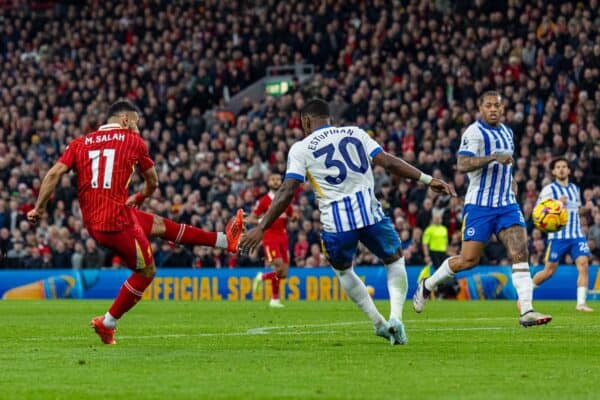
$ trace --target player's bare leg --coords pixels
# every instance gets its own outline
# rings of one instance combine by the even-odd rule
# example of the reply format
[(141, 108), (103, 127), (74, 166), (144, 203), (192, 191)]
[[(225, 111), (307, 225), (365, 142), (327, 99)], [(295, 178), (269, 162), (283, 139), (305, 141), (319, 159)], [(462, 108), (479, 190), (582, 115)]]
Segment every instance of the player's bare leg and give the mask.
[(180, 224), (172, 220), (161, 217), (157, 215), (136, 210), (136, 215), (146, 235), (150, 237), (159, 237), (177, 244), (208, 246), (226, 249), (230, 252), (235, 253), (237, 249), (243, 228), (243, 211), (240, 209), (227, 227), (226, 232), (208, 232), (198, 228), (185, 224)]
[(519, 323), (524, 327), (547, 324), (552, 320), (551, 316), (534, 311), (532, 302), (533, 294), (533, 283), (530, 272), (528, 261), (527, 235), (524, 227), (518, 225), (514, 225), (499, 232), (498, 237), (505, 247), (512, 262), (512, 278), (513, 284), (517, 292), (520, 308), (521, 317), (520, 315)]
[(441, 284), (454, 277), (457, 272), (465, 270), (471, 269), (478, 264), (485, 245), (486, 244), (478, 241), (463, 241), (461, 247), (461, 251), (458, 256), (447, 258), (436, 271), (432, 276), (419, 282), (417, 289), (413, 298), (413, 308), (418, 313), (422, 312), (428, 299), (433, 291)]
[(268, 280), (271, 282), (272, 292), (272, 296), (268, 305), (273, 308), (282, 308), (285, 306), (281, 303), (280, 296), (280, 281), (287, 278), (290, 265), (280, 258), (276, 258), (271, 261), (271, 265), (274, 267), (274, 271), (264, 273), (262, 272), (258, 272), (253, 281), (253, 292), (257, 292), (262, 282)]
[(546, 262), (543, 270), (539, 271), (534, 275), (533, 279), (533, 283), (535, 287), (539, 286), (546, 281), (552, 277), (558, 267), (558, 263), (554, 262)]
[(587, 292), (589, 285), (589, 281), (588, 268), (589, 260), (587, 256), (579, 256), (575, 261), (576, 266), (578, 270), (577, 289), (577, 301), (576, 310), (583, 312), (593, 312), (592, 308), (586, 305)]
[(284, 307), (280, 299), (280, 284), (281, 280), (286, 279), (289, 271), (289, 266), (284, 260), (280, 258), (276, 258), (273, 262), (275, 276), (272, 282), (272, 298), (269, 304), (270, 307), (276, 308), (280, 308)]

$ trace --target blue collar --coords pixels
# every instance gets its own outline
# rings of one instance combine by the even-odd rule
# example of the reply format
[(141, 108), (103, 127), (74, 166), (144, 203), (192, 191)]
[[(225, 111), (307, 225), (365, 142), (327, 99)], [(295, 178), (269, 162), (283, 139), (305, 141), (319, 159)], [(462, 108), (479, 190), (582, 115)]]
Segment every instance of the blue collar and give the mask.
[(500, 130), (500, 125), (497, 126), (499, 127), (493, 127), (487, 124), (482, 120), (481, 119), (477, 119), (477, 122), (483, 126), (484, 128), (492, 130)]
[(327, 128), (331, 128), (332, 126), (327, 124), (325, 125), (323, 125), (314, 130), (313, 129), (313, 133), (319, 130), (325, 129)]

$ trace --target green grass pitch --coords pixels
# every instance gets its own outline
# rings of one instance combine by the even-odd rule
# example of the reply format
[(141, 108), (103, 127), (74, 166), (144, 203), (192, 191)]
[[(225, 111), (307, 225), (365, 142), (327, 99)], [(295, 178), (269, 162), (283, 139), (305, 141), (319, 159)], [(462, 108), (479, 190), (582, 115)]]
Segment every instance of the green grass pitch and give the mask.
[[(288, 302), (286, 309), (270, 310), (265, 302), (171, 302), (143, 301), (120, 322), (116, 346), (103, 346), (88, 324), (91, 317), (103, 313), (110, 303), (105, 301), (56, 301), (50, 302), (0, 301), (0, 399), (509, 399), (600, 399), (600, 304), (590, 303), (599, 311), (591, 314), (575, 313), (573, 302), (537, 302), (537, 309), (554, 315), (551, 325), (525, 329), (518, 326), (515, 302), (491, 301), (469, 302), (438, 301), (430, 303), (424, 314), (416, 315), (408, 302), (405, 308), (405, 321), (410, 342), (405, 346), (393, 346), (375, 335), (367, 318), (350, 302)], [(387, 312), (387, 302), (378, 302), (380, 310)]]

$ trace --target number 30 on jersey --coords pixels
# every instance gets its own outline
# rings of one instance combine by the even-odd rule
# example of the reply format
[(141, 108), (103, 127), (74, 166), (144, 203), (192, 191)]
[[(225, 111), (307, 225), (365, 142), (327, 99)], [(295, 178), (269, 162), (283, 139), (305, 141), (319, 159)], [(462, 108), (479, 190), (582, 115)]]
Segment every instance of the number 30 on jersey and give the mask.
[[(348, 169), (357, 173), (364, 174), (369, 168), (369, 164), (366, 153), (362, 144), (357, 138), (351, 137), (347, 137), (339, 141), (338, 150), (342, 157), (343, 161), (334, 158), (336, 150), (333, 144), (329, 144), (313, 152), (313, 157), (318, 158), (325, 155), (325, 159), (324, 163), (326, 168), (335, 168), (339, 171), (337, 176), (329, 175), (324, 178), (327, 182), (334, 185), (341, 184), (346, 178)], [(353, 146), (358, 156), (358, 165), (351, 157), (349, 151), (349, 146)]]

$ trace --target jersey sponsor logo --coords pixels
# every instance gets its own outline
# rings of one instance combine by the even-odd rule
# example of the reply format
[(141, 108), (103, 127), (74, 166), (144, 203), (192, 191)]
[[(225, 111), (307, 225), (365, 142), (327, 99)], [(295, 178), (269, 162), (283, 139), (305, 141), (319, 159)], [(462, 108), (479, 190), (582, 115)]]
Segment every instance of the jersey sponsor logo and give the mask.
[(106, 134), (89, 137), (85, 137), (85, 145), (87, 145), (103, 143), (116, 140), (119, 141), (125, 141), (125, 134), (121, 133), (116, 133), (112, 134)]

